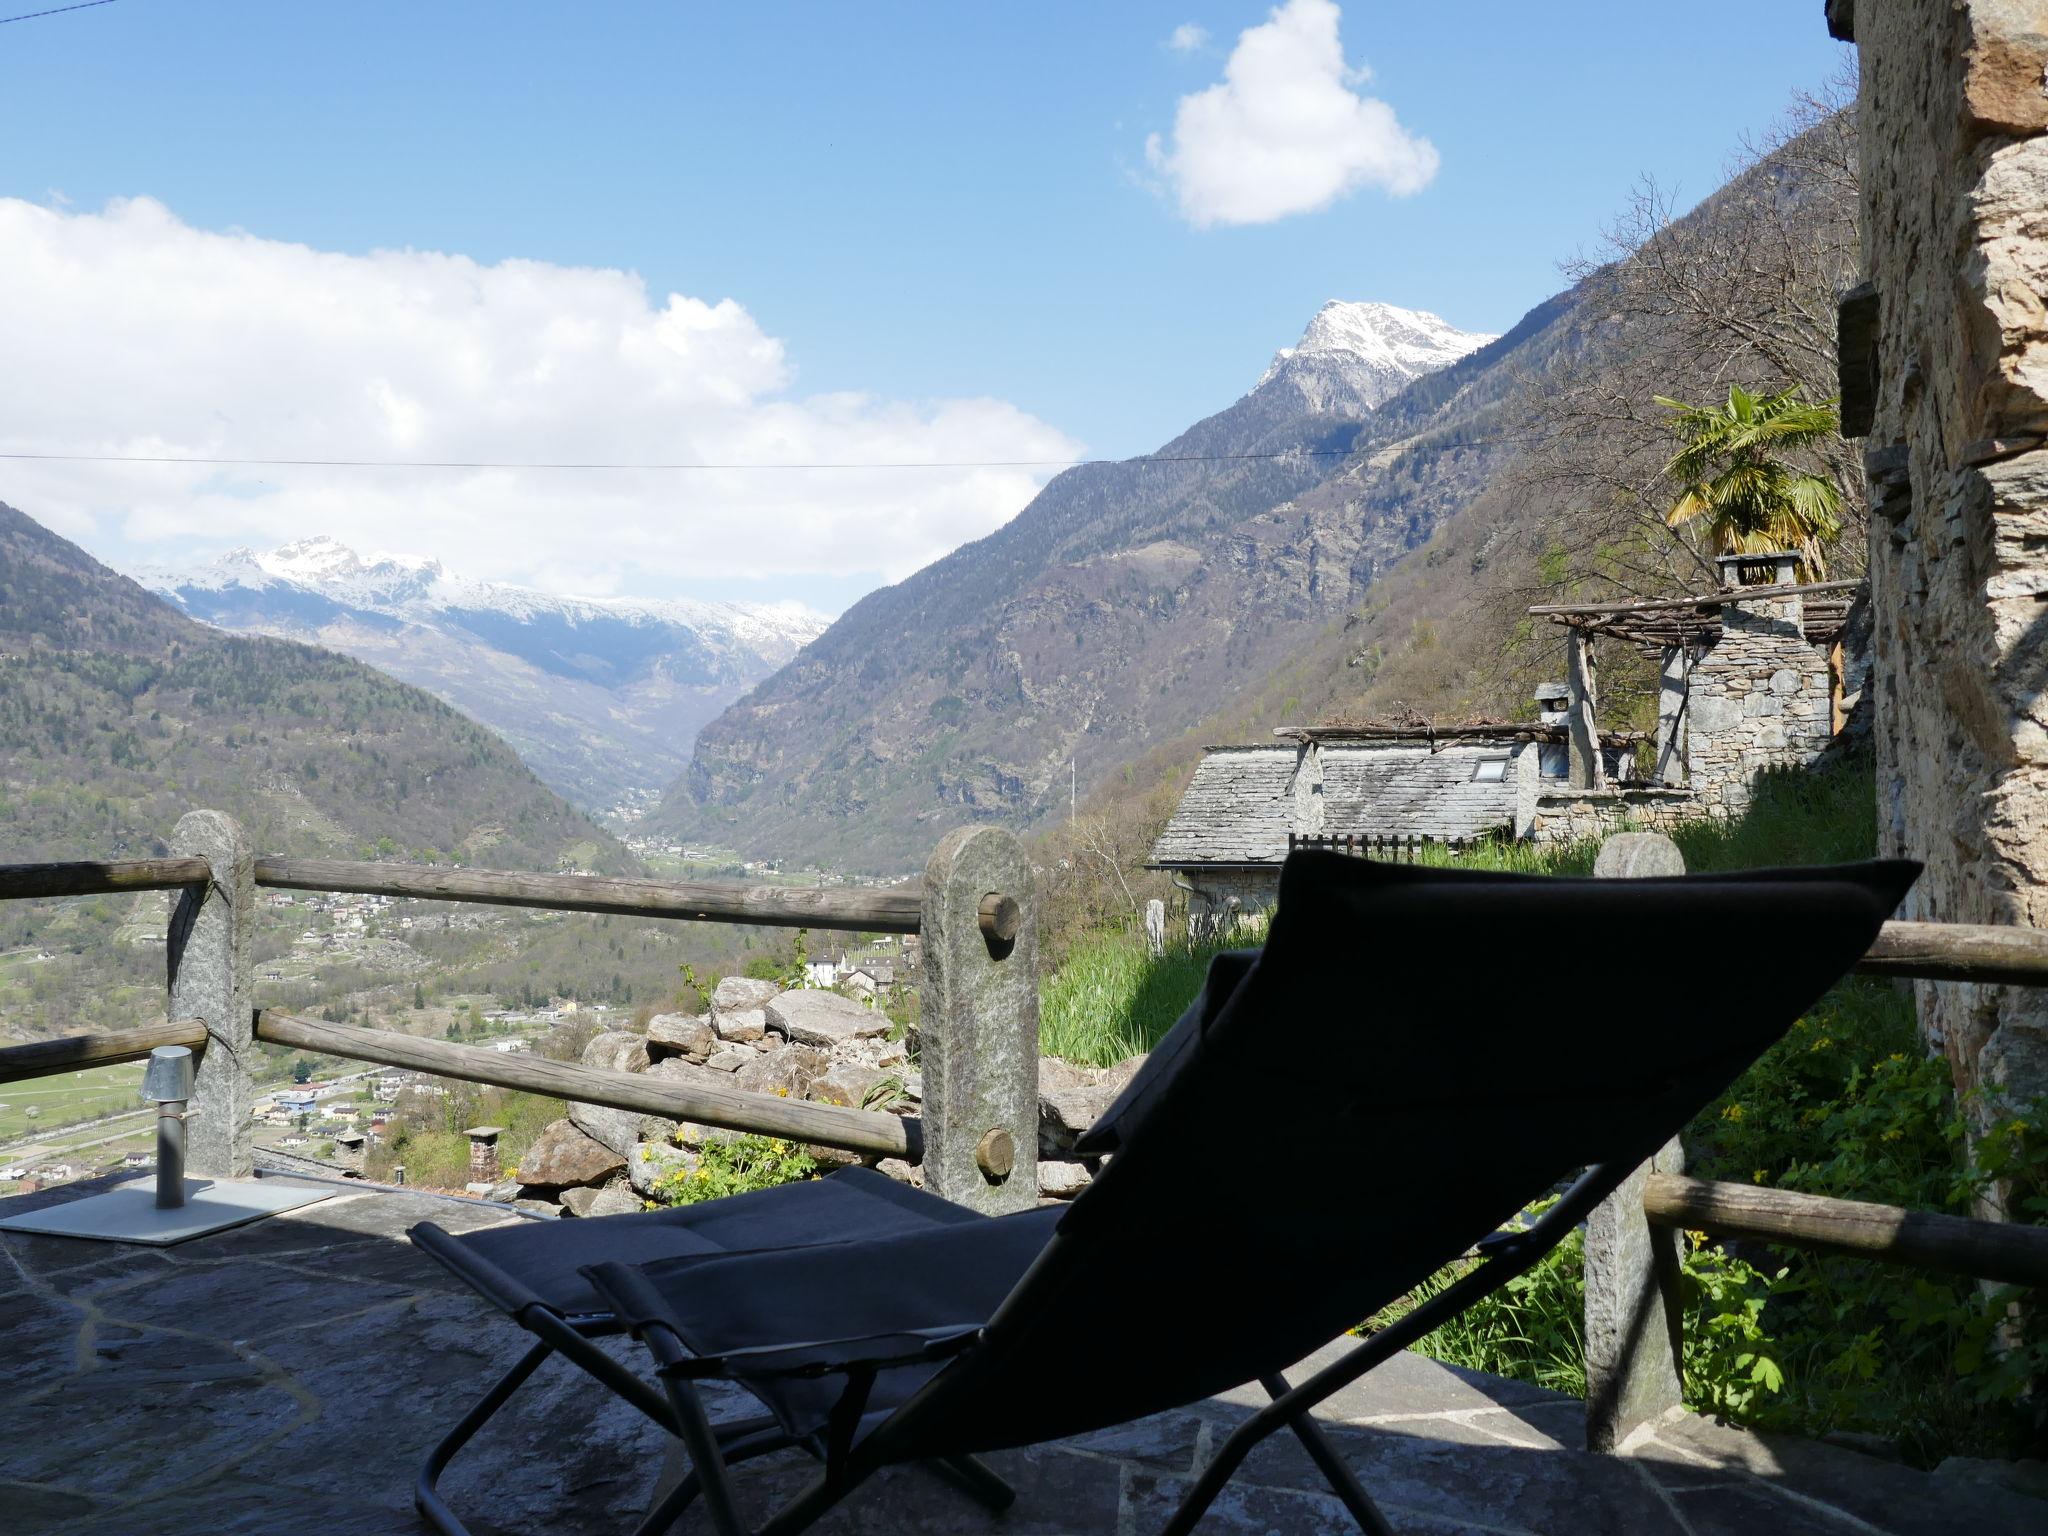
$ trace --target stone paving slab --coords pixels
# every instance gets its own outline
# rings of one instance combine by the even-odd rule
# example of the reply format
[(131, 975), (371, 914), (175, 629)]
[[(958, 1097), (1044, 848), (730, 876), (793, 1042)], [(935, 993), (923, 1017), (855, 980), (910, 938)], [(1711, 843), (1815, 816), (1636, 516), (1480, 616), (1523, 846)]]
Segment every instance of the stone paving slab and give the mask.
[[(0, 1237), (0, 1390), (9, 1409), (0, 1451), (0, 1529), (12, 1536), (418, 1536), (410, 1489), (424, 1451), (525, 1348), (527, 1339), (411, 1247), (402, 1232), (423, 1218), (460, 1232), (516, 1219), (501, 1206), (354, 1187), (305, 1210), (165, 1250), (112, 1250), (105, 1244), (10, 1233)], [(1779, 1532), (2001, 1535), (2048, 1530), (2048, 1503), (1992, 1487), (1941, 1479), (1832, 1446), (1755, 1436), (1679, 1413), (1645, 1429), (1616, 1457), (1585, 1454), (1581, 1404), (1552, 1393), (1403, 1355), (1331, 1398), (1317, 1417), (1404, 1534), (1750, 1536)], [(988, 1458), (1021, 1492), (1011, 1511), (996, 1517), (926, 1468), (892, 1468), (818, 1525), (821, 1536), (1139, 1536), (1156, 1528), (1235, 1423), (1265, 1399), (1255, 1388), (1083, 1437)], [(554, 1361), (537, 1373), (443, 1480), (443, 1490), (480, 1536), (594, 1536), (631, 1529), (671, 1457), (664, 1435), (575, 1370)], [(1252, 1536), (1353, 1532), (1349, 1518), (1291, 1436), (1257, 1447), (1200, 1529)], [(758, 1519), (814, 1475), (813, 1464), (793, 1451), (746, 1466), (739, 1477), (742, 1506)], [(747, 1412), (744, 1394), (720, 1388), (714, 1412)], [(79, 1186), (18, 1200), (68, 1199)]]

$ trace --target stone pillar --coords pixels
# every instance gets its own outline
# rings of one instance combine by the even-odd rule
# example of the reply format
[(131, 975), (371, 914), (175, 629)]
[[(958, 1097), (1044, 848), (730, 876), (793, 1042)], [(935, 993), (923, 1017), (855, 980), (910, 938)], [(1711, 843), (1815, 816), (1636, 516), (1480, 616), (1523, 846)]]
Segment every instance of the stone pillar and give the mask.
[(1569, 767), (1568, 786), (1578, 789), (1604, 788), (1606, 780), (1600, 752), (1596, 719), (1597, 703), (1597, 674), (1591, 634), (1577, 626), (1567, 628), (1567, 685), (1571, 694), (1566, 719), (1568, 735)]
[[(1677, 1231), (1652, 1226), (1643, 1215), (1642, 1196), (1650, 1172), (1683, 1173), (1683, 1150), (1675, 1136), (1648, 1162), (1639, 1167), (1588, 1216), (1584, 1249), (1584, 1343), (1587, 1384), (1587, 1449), (1601, 1453), (1616, 1450), (1634, 1430), (1682, 1403), (1682, 1295)], [(1594, 867), (1599, 878), (1641, 878), (1684, 874), (1684, 859), (1672, 839), (1657, 833), (1623, 833), (1605, 840)]]
[(1166, 911), (1164, 901), (1154, 897), (1145, 904), (1144, 922), (1148, 952), (1154, 959), (1163, 956), (1165, 938)]
[[(1882, 514), (1871, 519), (1871, 557), (1880, 848), (1927, 865), (1902, 915), (1928, 920), (2048, 926), (2048, 537), (2048, 221), (2048, 34), (2039, 0), (1890, 0), (1831, 12), (1838, 34), (1853, 30), (1860, 54), (1863, 274), (1876, 295), (1876, 380), (1865, 459), (1886, 469)], [(1933, 1048), (1946, 1052), (1959, 1092), (1981, 1087), (2015, 1101), (2048, 1091), (2048, 990), (1917, 983), (1921, 1026)]]
[(1656, 756), (1652, 776), (1659, 782), (1676, 785), (1685, 783), (1686, 715), (1688, 677), (1692, 656), (1688, 646), (1668, 646), (1663, 650), (1659, 676), (1659, 696)]
[(247, 1177), (253, 1172), (253, 1069), (256, 1063), (250, 945), (254, 918), (254, 855), (236, 821), (218, 811), (193, 811), (179, 820), (170, 842), (173, 856), (207, 858), (213, 874), (208, 885), (184, 888), (172, 913), (167, 942), (169, 996), (167, 1017), (202, 1019), (209, 1035), (196, 1071), (187, 1129), (187, 1171), (208, 1178)]
[(463, 1133), (470, 1141), (469, 1182), (473, 1184), (494, 1185), (500, 1181), (501, 1173), (498, 1140), (503, 1127), (484, 1125), (470, 1128)]
[[(924, 1185), (929, 1191), (991, 1215), (1029, 1208), (1037, 1201), (1038, 1069), (1038, 964), (1034, 882), (1030, 862), (1016, 835), (1000, 828), (960, 828), (943, 839), (926, 866), (921, 925), (924, 977), (920, 1006)], [(980, 913), (993, 895), (1009, 897), (1016, 904), (1009, 923), (985, 932)]]

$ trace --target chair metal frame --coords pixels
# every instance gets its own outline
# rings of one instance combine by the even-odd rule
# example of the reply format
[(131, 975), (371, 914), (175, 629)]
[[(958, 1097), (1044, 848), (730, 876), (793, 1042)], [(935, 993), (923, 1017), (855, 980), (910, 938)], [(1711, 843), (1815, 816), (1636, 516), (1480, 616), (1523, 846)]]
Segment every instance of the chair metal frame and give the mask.
[[(862, 1454), (876, 1436), (857, 1433), (876, 1374), (887, 1367), (967, 1354), (1000, 1324), (1000, 1314), (988, 1324), (933, 1329), (921, 1346), (833, 1364), (772, 1364), (772, 1357), (862, 1341), (821, 1340), (699, 1357), (667, 1323), (647, 1320), (632, 1330), (654, 1357), (667, 1397), (667, 1413), (649, 1415), (676, 1437), (691, 1459), (691, 1470), (637, 1528), (634, 1536), (660, 1536), (701, 1493), (716, 1536), (797, 1536), (895, 1458)], [(1312, 1409), (1407, 1346), (1536, 1265), (1620, 1185), (1636, 1165), (1632, 1161), (1592, 1166), (1528, 1226), (1494, 1232), (1475, 1245), (1480, 1262), (1446, 1288), (1296, 1385), (1277, 1370), (1257, 1379), (1271, 1400), (1232, 1431), (1183, 1496), (1160, 1536), (1187, 1536), (1255, 1446), (1284, 1426), (1293, 1433), (1367, 1536), (1395, 1536), (1391, 1525), (1312, 1417)], [(733, 1379), (735, 1366), (752, 1375), (847, 1376), (847, 1384), (821, 1436), (762, 1438), (759, 1420), (714, 1430), (694, 1384), (701, 1379)], [(822, 1463), (818, 1479), (753, 1529), (741, 1518), (730, 1473), (740, 1461), (794, 1444), (809, 1450)], [(1016, 1497), (1009, 1485), (972, 1456), (929, 1462), (995, 1511)], [(623, 1303), (648, 1294), (628, 1266), (606, 1265), (588, 1271), (594, 1283)], [(643, 1393), (646, 1385), (578, 1337), (581, 1348), (604, 1363), (594, 1374), (617, 1390), (622, 1378)], [(1078, 1240), (1054, 1235), (1033, 1267), (1046, 1262), (1060, 1244)], [(495, 1391), (507, 1396), (517, 1383), (509, 1378)], [(466, 1536), (458, 1527), (440, 1526), (447, 1536)], [(535, 1362), (550, 1346), (544, 1342), (528, 1358)]]

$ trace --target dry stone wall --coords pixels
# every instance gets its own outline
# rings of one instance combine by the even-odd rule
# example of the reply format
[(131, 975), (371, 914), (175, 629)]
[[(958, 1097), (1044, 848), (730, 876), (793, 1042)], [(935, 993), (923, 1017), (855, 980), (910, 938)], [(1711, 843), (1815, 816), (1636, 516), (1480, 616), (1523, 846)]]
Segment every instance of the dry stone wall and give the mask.
[(1738, 813), (1748, 802), (1758, 775), (1770, 768), (1807, 766), (1826, 748), (1833, 733), (1831, 682), (1827, 654), (1804, 638), (1799, 598), (1737, 602), (1724, 609), (1720, 640), (1695, 663), (1688, 677), (1688, 784), (1711, 814)]
[[(2040, 0), (1892, 0), (1854, 8), (1860, 62), (1864, 276), (1878, 293), (1876, 405), (1865, 454), (1874, 479), (1871, 547), (1881, 847), (1926, 863), (1907, 915), (1930, 920), (2048, 926), (2048, 17)], [(1985, 1086), (2017, 1098), (2048, 1091), (2048, 991), (1920, 983), (1921, 1027), (1949, 1056), (1959, 1089)]]

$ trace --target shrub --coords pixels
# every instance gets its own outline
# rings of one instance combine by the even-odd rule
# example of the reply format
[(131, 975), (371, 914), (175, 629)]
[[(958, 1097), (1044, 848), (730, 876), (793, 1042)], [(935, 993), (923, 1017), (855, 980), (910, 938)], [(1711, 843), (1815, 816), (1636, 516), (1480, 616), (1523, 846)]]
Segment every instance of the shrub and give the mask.
[(687, 1205), (810, 1178), (816, 1175), (818, 1163), (800, 1148), (782, 1139), (756, 1135), (745, 1135), (706, 1143), (698, 1153), (695, 1167), (680, 1167), (653, 1184), (651, 1205), (665, 1206)]

